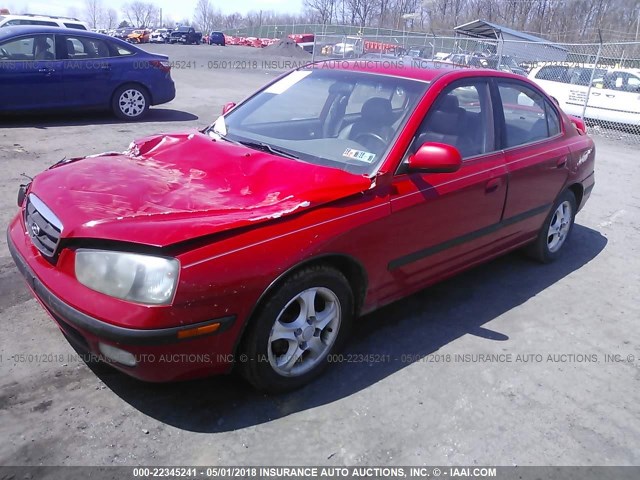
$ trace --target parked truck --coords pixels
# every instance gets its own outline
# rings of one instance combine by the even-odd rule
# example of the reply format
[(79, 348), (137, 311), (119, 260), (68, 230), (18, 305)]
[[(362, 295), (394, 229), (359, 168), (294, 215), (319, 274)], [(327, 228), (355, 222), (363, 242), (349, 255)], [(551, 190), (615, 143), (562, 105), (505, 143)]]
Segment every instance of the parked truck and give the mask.
[(175, 31), (171, 32), (170, 39), (171, 44), (179, 43), (188, 44), (194, 44), (199, 45), (202, 40), (202, 32), (197, 32), (193, 27), (185, 26), (179, 26)]

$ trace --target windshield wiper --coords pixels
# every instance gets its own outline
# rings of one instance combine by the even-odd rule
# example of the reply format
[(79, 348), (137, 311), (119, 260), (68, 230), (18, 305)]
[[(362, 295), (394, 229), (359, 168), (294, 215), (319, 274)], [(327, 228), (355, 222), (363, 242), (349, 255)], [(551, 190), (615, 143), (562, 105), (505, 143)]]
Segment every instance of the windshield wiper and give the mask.
[(266, 143), (261, 142), (247, 141), (239, 141), (239, 143), (250, 148), (281, 156), (283, 157), (297, 160), (299, 157), (289, 152), (270, 145)]

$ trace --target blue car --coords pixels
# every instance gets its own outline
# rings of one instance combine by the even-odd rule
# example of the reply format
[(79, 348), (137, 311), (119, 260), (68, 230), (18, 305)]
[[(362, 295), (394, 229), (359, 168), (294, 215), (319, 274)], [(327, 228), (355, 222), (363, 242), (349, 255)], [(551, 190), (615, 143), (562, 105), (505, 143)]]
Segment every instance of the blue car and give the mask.
[(15, 112), (66, 109), (100, 109), (111, 110), (119, 117), (126, 120), (138, 120), (146, 114), (150, 106), (170, 102), (175, 96), (175, 86), (170, 74), (171, 67), (167, 56), (152, 54), (126, 42), (106, 35), (73, 29), (35, 26), (18, 26), (0, 28), (0, 112)]
[(218, 31), (215, 31), (210, 33), (208, 40), (208, 44), (211, 45), (216, 45), (225, 46), (225, 37), (223, 33)]

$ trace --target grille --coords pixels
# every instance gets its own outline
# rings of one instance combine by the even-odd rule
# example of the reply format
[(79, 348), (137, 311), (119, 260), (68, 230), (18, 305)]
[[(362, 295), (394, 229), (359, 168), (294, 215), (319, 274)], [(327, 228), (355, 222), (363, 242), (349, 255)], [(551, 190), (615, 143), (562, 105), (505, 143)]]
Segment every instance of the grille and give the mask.
[(40, 252), (46, 257), (50, 259), (54, 259), (59, 242), (62, 229), (62, 224), (46, 205), (33, 194), (29, 194), (25, 211), (25, 223), (27, 232), (30, 236), (33, 243)]

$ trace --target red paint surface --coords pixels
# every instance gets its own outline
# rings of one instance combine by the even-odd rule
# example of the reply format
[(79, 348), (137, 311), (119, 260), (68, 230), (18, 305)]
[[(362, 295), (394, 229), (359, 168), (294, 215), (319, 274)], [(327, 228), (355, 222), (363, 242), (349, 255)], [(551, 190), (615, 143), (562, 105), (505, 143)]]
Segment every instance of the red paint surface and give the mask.
[[(592, 186), (595, 154), (592, 139), (579, 133), (565, 114), (561, 136), (467, 160), (457, 172), (394, 174), (419, 124), (439, 93), (451, 82), (471, 76), (512, 78), (534, 85), (519, 76), (484, 70), (421, 70), (385, 69), (384, 74), (429, 80), (431, 84), (373, 180), (334, 169), (311, 165), (209, 139), (198, 133), (153, 136), (137, 142), (139, 152), (134, 155), (117, 155), (84, 159), (41, 173), (30, 187), (59, 217), (65, 225), (63, 247), (56, 266), (41, 257), (26, 233), (21, 212), (13, 219), (8, 233), (13, 244), (42, 283), (67, 304), (106, 323), (134, 329), (153, 329), (183, 325), (234, 315), (238, 318), (229, 330), (209, 337), (156, 347), (127, 347), (137, 353), (214, 353), (214, 360), (172, 364), (144, 363), (133, 369), (118, 367), (139, 378), (155, 381), (186, 378), (227, 371), (232, 363), (223, 356), (232, 354), (256, 305), (278, 278), (308, 261), (352, 261), (367, 279), (361, 312), (366, 312), (532, 241), (547, 215), (546, 211), (392, 269), (389, 263), (420, 250), (432, 248), (554, 201), (558, 194), (570, 186), (587, 189), (579, 205), (583, 207)], [(148, 246), (164, 247), (162, 251), (175, 256), (182, 266), (173, 305), (152, 307), (134, 304), (103, 295), (79, 284), (74, 277), (74, 245), (82, 245), (83, 238), (114, 240)], [(82, 331), (94, 352), (99, 339)], [(364, 70), (354, 64), (340, 67)]]

